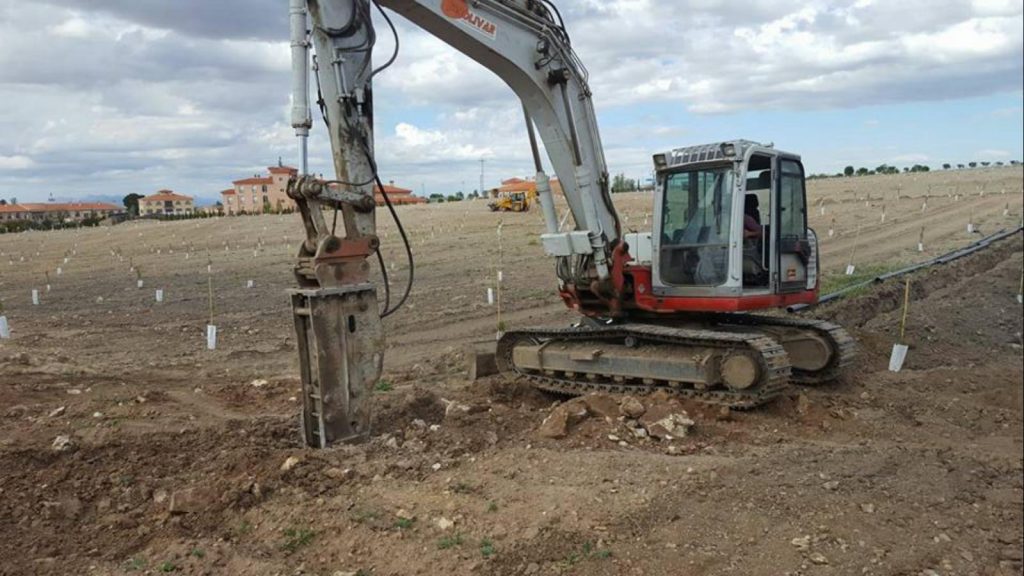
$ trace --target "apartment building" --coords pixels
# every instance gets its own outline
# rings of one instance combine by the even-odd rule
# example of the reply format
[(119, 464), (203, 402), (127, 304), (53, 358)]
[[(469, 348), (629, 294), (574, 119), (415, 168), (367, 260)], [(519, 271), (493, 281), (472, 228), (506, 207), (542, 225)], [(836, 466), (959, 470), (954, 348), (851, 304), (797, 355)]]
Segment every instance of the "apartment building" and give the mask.
[(222, 191), (221, 195), (224, 214), (228, 215), (291, 211), (296, 208), (295, 202), (287, 196), (287, 182), (292, 175), (297, 174), (297, 169), (279, 164), (268, 168), (269, 176), (264, 176), (257, 174), (252, 177), (234, 181), (233, 188)]
[(178, 194), (170, 190), (161, 190), (155, 194), (143, 197), (139, 201), (139, 216), (165, 216), (195, 214), (194, 198), (189, 196)]
[(0, 205), (0, 222), (9, 222), (28, 221), (37, 222), (48, 220), (63, 222), (80, 222), (87, 219), (99, 219), (123, 212), (124, 207), (106, 203), (26, 203), (24, 204), (10, 204)]

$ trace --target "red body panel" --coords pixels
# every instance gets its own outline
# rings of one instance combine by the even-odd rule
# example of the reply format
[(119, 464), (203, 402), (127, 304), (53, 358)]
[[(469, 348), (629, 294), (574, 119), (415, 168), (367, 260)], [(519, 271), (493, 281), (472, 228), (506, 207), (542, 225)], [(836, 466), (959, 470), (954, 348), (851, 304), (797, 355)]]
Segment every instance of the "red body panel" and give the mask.
[(811, 304), (817, 301), (817, 290), (809, 290), (785, 294), (777, 294), (737, 297), (663, 297), (654, 295), (652, 289), (652, 273), (650, 268), (630, 268), (628, 273), (633, 276), (633, 293), (636, 308), (651, 312), (662, 313), (685, 312), (733, 312), (781, 308), (796, 304)]
[(628, 316), (630, 310), (659, 314), (674, 314), (692, 312), (735, 312), (774, 309), (799, 304), (815, 304), (819, 298), (817, 289), (784, 294), (776, 294), (736, 297), (696, 297), (654, 296), (652, 289), (652, 270), (645, 267), (627, 267), (621, 275), (633, 281), (624, 283), (632, 288), (626, 293), (618, 292), (622, 301), (609, 302), (609, 298), (581, 298), (581, 293), (572, 287), (561, 289), (560, 294), (566, 306), (588, 316), (601, 317), (617, 317)]

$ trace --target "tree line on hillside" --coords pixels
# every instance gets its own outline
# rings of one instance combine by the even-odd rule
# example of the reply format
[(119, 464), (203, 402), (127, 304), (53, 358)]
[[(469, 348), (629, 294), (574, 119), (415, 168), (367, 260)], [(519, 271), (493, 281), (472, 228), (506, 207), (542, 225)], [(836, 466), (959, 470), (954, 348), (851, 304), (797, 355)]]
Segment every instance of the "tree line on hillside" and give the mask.
[[(41, 231), (64, 229), (71, 229), (85, 227), (94, 227), (99, 225), (103, 219), (102, 217), (94, 216), (89, 217), (78, 220), (69, 220), (66, 213), (58, 213), (49, 217), (36, 220), (17, 220), (0, 222), (0, 234), (25, 232), (30, 230)], [(4, 202), (0, 205), (5, 205), (8, 203)]]
[[(843, 172), (832, 175), (823, 173), (809, 175), (808, 179), (821, 179), (826, 178), (864, 176), (880, 174), (900, 174), (901, 170), (894, 166), (883, 164), (873, 169), (862, 167), (856, 168), (851, 165), (845, 167)], [(956, 169), (960, 170), (994, 166), (1001, 167), (1008, 164), (1012, 166), (1020, 166), (1023, 162), (1015, 160), (1005, 163), (1001, 161), (992, 162), (984, 161), (980, 162), (974, 161), (963, 164), (954, 164), (946, 163), (942, 164), (942, 170)], [(916, 164), (902, 169), (902, 173), (917, 173), (932, 171), (929, 165)]]
[(439, 193), (433, 193), (428, 196), (428, 200), (430, 203), (434, 203), (457, 202), (465, 200), (472, 200), (481, 198), (480, 193), (476, 190), (475, 190), (467, 195), (460, 191), (453, 194), (447, 195)]

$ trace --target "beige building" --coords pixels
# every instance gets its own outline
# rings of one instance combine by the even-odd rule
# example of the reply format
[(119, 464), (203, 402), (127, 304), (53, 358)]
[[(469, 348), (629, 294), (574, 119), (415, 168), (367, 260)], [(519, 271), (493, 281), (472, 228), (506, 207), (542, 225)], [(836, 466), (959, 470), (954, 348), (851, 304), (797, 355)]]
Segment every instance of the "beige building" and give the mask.
[(223, 212), (228, 215), (291, 211), (296, 209), (296, 205), (293, 200), (288, 197), (286, 191), (288, 181), (292, 175), (297, 174), (297, 169), (287, 166), (279, 165), (268, 168), (269, 176), (256, 175), (250, 178), (233, 181), (233, 188), (221, 192)]
[(87, 219), (101, 219), (124, 211), (123, 207), (106, 203), (28, 203), (26, 204), (16, 204), (0, 205), (0, 222), (39, 221), (48, 220), (64, 222), (80, 222)]
[(191, 214), (195, 213), (194, 199), (189, 196), (177, 194), (169, 190), (161, 190), (155, 194), (147, 196), (139, 200), (139, 216), (160, 216), (183, 215)]

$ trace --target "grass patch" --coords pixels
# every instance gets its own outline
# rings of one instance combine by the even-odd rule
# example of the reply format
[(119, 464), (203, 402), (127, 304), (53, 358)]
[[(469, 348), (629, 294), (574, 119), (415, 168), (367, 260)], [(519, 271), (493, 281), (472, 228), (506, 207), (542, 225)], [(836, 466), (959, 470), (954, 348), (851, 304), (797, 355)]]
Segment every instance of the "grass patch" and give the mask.
[(179, 569), (173, 562), (167, 561), (159, 565), (158, 570), (165, 573), (175, 572)]
[(611, 558), (613, 554), (610, 550), (604, 549), (597, 549), (595, 545), (589, 541), (584, 542), (580, 551), (571, 553), (563, 560), (559, 563), (565, 568), (571, 567), (581, 561), (590, 559), (601, 560)]
[(449, 489), (452, 493), (457, 494), (467, 494), (473, 492), (474, 488), (473, 486), (465, 482), (459, 481), (451, 485)]
[(352, 517), (353, 521), (359, 524), (363, 524), (372, 522), (379, 518), (379, 513), (373, 510), (367, 509), (355, 511)]
[(493, 501), (491, 501), (490, 503), (489, 501), (487, 508), (487, 512), (492, 513), (493, 513), (497, 512), (499, 508), (497, 503)]
[(144, 570), (146, 567), (146, 563), (144, 559), (136, 557), (134, 557), (127, 560), (125, 564), (126, 570), (129, 571)]
[(386, 380), (379, 380), (374, 389), (375, 392), (382, 393), (393, 391), (394, 387), (392, 383)]
[(282, 531), (285, 538), (285, 542), (281, 545), (281, 549), (289, 553), (293, 553), (311, 543), (316, 535), (314, 530), (303, 528), (289, 528)]
[(408, 518), (398, 518), (394, 524), (396, 528), (404, 530), (412, 528), (416, 519)]
[(198, 548), (193, 548), (190, 553), (191, 556), (201, 559), (205, 557), (205, 551), (200, 548), (196, 547)]
[(252, 530), (252, 526), (247, 520), (243, 520), (238, 526), (235, 531), (236, 537), (240, 537), (249, 534)]
[[(853, 275), (845, 276), (845, 270), (823, 275), (820, 282), (820, 295), (825, 296), (862, 282), (870, 280), (880, 275), (887, 273), (897, 268), (877, 265), (866, 265), (864, 266), (857, 266)], [(853, 291), (845, 296), (851, 296), (867, 290), (870, 286)]]
[(453, 548), (459, 546), (463, 543), (463, 538), (461, 534), (456, 533), (454, 535), (441, 538), (438, 542), (438, 549), (445, 550)]
[(487, 538), (483, 538), (480, 543), (480, 551), (482, 555), (485, 559), (493, 556), (496, 552), (493, 542)]

